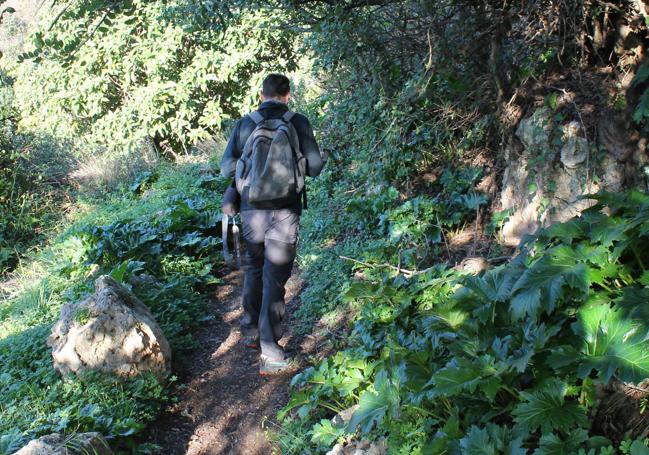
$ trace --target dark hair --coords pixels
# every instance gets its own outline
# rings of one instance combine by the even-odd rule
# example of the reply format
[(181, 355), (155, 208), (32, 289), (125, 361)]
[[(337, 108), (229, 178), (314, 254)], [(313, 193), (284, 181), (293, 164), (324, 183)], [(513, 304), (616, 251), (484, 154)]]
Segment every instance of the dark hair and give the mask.
[(274, 98), (283, 96), (287, 95), (290, 91), (290, 81), (285, 75), (276, 73), (269, 74), (265, 79), (264, 78), (262, 92), (264, 97), (270, 98)]

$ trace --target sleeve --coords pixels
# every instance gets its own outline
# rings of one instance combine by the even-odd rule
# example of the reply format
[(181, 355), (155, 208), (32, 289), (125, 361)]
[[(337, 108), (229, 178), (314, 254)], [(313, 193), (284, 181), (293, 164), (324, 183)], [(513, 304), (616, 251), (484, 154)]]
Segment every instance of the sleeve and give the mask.
[(324, 163), (320, 153), (319, 147), (314, 136), (313, 130), (307, 118), (301, 115), (296, 115), (294, 124), (300, 143), (301, 150), (307, 161), (307, 175), (311, 177), (317, 177), (323, 169)]
[(241, 120), (239, 120), (236, 124), (233, 130), (227, 145), (220, 164), (221, 175), (226, 178), (234, 177), (237, 161), (241, 155), (241, 150), (239, 150), (238, 142)]

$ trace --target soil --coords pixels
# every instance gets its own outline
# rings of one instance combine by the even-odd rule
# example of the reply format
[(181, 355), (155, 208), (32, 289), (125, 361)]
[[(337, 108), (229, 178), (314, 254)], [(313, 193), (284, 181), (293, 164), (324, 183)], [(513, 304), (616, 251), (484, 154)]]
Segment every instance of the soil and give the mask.
[(265, 431), (276, 428), (275, 415), (288, 401), (288, 385), (294, 374), (304, 367), (306, 356), (316, 348), (318, 342), (309, 336), (299, 340), (292, 337), (290, 316), (299, 305), (299, 295), (302, 285), (299, 275), (295, 273), (287, 285), (287, 313), (289, 317), (285, 327), (285, 336), (280, 342), (295, 360), (295, 366), (291, 371), (272, 377), (259, 376), (259, 352), (240, 343), (239, 320), (242, 314), (240, 299), (243, 276), (242, 272), (234, 271), (223, 277), (224, 284), (218, 287), (210, 297), (209, 306), (215, 318), (207, 323), (196, 335), (198, 348), (185, 358), (175, 360), (174, 369), (179, 379), (176, 403), (168, 408), (157, 422), (151, 425), (147, 440), (161, 447), (159, 453), (167, 455), (185, 454), (192, 455), (244, 454), (248, 455), (281, 453), (279, 446), (270, 440)]

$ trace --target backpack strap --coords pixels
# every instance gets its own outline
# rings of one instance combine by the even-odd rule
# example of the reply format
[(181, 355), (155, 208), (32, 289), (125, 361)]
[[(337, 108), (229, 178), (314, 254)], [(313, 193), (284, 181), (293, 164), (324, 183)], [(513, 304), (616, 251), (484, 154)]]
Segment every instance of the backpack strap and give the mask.
[(248, 114), (248, 115), (253, 121), (256, 125), (258, 125), (264, 121), (265, 119), (258, 111), (254, 111)]
[(295, 112), (293, 112), (289, 110), (289, 111), (286, 112), (282, 117), (283, 120), (288, 123), (292, 119), (295, 114)]

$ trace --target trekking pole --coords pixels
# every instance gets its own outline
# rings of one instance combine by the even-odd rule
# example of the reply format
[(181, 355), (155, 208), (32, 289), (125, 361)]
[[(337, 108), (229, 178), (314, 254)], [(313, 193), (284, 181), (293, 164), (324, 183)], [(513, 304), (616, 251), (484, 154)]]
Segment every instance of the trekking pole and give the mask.
[(236, 261), (237, 269), (241, 269), (242, 264), (241, 257), (242, 253), (241, 252), (241, 247), (240, 243), (239, 230), (238, 226), (236, 222), (233, 217), (233, 223), (232, 232), (234, 239), (234, 245), (236, 257)]
[(221, 222), (222, 224), (222, 237), (223, 255), (226, 265), (231, 266), (232, 261), (231, 256), (229, 249), (228, 238), (228, 234), (229, 216), (224, 214), (223, 213)]
[[(241, 248), (239, 234), (239, 229), (234, 216), (230, 216), (223, 214), (222, 217), (222, 231), (223, 253), (224, 260), (228, 266), (233, 269), (241, 269), (242, 264), (241, 255)], [(234, 251), (230, 252), (230, 247), (228, 239), (230, 223), (232, 226), (232, 232)], [(236, 256), (236, 259), (232, 256)]]

